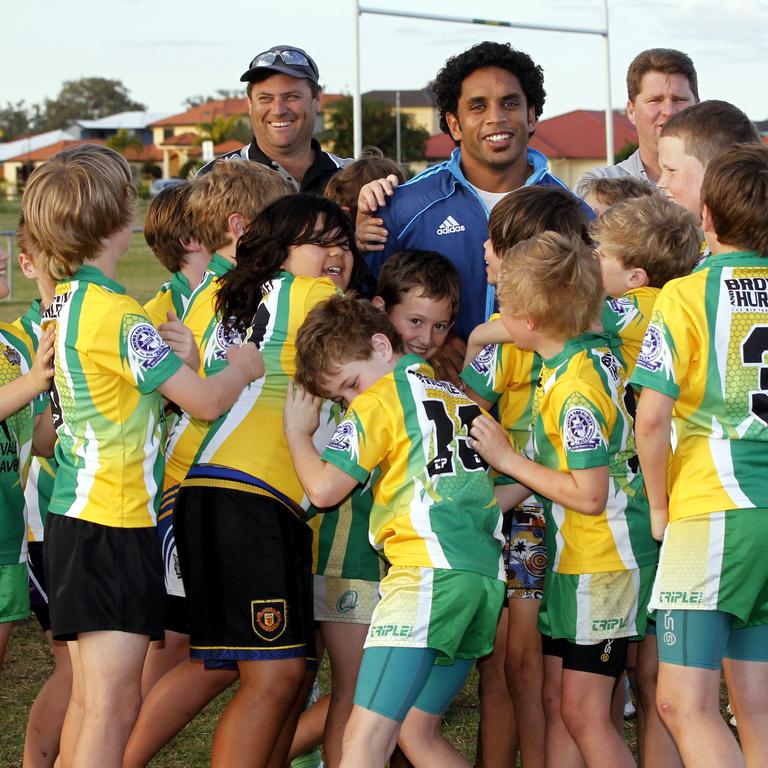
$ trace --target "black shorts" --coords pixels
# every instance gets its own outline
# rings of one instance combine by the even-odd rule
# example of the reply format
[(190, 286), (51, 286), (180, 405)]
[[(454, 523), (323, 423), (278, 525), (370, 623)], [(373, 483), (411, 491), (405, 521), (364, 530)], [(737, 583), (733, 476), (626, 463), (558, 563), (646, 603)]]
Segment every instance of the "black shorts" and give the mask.
[(165, 591), (163, 577), (160, 543), (154, 528), (119, 528), (97, 524), (58, 514), (48, 513), (45, 525), (44, 563), (49, 585), (49, 603), (51, 626), (54, 639), (73, 640), (82, 632), (114, 630), (149, 636), (151, 640), (163, 639)]
[(165, 599), (165, 629), (180, 634), (190, 635), (190, 623), (188, 603), (186, 597), (166, 594)]
[(40, 541), (28, 542), (28, 563), (30, 590), (30, 602), (31, 608), (44, 632), (47, 632), (51, 628), (48, 604), (47, 585), (44, 563), (44, 542)]
[(181, 488), (174, 512), (175, 537), (190, 614), (190, 651), (192, 657), (204, 660), (208, 667), (230, 666), (237, 661), (314, 657), (314, 631), (311, 565), (312, 561), (312, 533), (310, 528), (283, 504), (274, 499), (249, 490), (240, 472), (238, 485), (244, 490), (206, 485), (205, 468), (195, 467)]
[(563, 660), (563, 669), (587, 672), (618, 678), (625, 668), (629, 638), (622, 638), (606, 640), (592, 645), (579, 645), (565, 639), (553, 639), (546, 635), (542, 635), (542, 651), (543, 655), (557, 656)]

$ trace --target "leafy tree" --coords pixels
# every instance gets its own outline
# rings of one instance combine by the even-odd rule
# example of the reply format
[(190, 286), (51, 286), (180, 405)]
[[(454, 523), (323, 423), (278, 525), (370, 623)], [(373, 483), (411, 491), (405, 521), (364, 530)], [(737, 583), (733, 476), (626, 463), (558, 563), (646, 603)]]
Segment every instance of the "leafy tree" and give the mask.
[(205, 122), (198, 124), (197, 128), (200, 135), (196, 143), (200, 144), (208, 139), (216, 145), (228, 140), (237, 140), (244, 144), (249, 142), (251, 138), (251, 128), (246, 119), (239, 115), (232, 115), (228, 117), (217, 115), (212, 122)]
[(108, 146), (124, 155), (128, 149), (132, 148), (141, 151), (144, 145), (138, 137), (134, 134), (129, 132), (125, 129), (119, 129), (115, 134), (106, 139), (106, 143)]
[[(394, 109), (384, 102), (363, 99), (362, 112), (363, 144), (378, 147), (387, 157), (396, 158), (396, 119)], [(335, 104), (329, 120), (330, 128), (324, 133), (323, 138), (333, 143), (333, 151), (342, 156), (353, 156), (353, 108), (351, 96), (346, 96)], [(401, 153), (403, 161), (423, 159), (425, 144), (429, 136), (428, 130), (414, 126), (411, 115), (401, 112)]]
[(214, 95), (206, 95), (208, 96), (197, 95), (186, 98), (182, 103), (189, 109), (199, 106), (203, 104), (218, 100), (229, 99), (238, 99), (243, 98), (245, 94), (243, 89), (232, 89), (218, 88)]
[(22, 99), (14, 104), (10, 102), (6, 103), (5, 107), (0, 107), (0, 141), (4, 142), (11, 141), (29, 132), (31, 128), (32, 115)]
[(625, 143), (619, 150), (615, 155), (614, 163), (618, 163), (625, 160), (637, 150), (639, 145), (630, 141), (626, 141)]
[(124, 111), (146, 111), (146, 106), (131, 99), (128, 89), (120, 81), (96, 77), (65, 81), (59, 94), (55, 99), (45, 99), (42, 111), (42, 130), (50, 130), (59, 128), (76, 119), (96, 119)]

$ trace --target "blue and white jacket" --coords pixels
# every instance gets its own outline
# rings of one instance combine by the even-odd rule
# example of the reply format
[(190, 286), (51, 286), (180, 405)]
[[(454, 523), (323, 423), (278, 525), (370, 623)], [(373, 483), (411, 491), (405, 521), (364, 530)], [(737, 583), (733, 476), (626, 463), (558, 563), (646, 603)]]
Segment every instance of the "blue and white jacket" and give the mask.
[[(488, 211), (480, 197), (464, 176), (460, 166), (461, 154), (457, 147), (449, 160), (424, 171), (397, 189), (395, 193), (377, 213), (389, 234), (384, 252), (366, 254), (367, 263), (376, 279), (384, 261), (394, 252), (407, 249), (421, 249), (437, 251), (449, 259), (458, 269), (461, 279), (461, 303), (453, 331), (465, 340), (475, 326), (485, 321), (493, 311), (495, 299), (493, 287), (487, 285), (483, 245), (488, 236)], [(549, 172), (546, 156), (528, 147), (528, 162), (534, 170), (524, 184), (567, 188), (565, 184)]]

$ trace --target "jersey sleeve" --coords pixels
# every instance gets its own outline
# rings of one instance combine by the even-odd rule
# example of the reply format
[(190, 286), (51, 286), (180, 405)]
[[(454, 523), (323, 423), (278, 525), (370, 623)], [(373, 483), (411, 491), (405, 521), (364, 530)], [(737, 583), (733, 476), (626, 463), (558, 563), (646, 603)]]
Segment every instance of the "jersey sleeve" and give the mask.
[(314, 279), (306, 292), (304, 299), (304, 318), (314, 306), (329, 297), (340, 293), (333, 282), (328, 278)]
[(610, 465), (610, 460), (608, 449), (611, 425), (606, 417), (608, 409), (613, 407), (608, 396), (603, 397), (591, 387), (584, 386), (584, 382), (576, 382), (577, 388), (563, 387), (553, 392), (552, 404), (556, 410), (564, 455), (569, 470), (593, 468)]
[(94, 334), (86, 352), (92, 361), (104, 369), (123, 378), (144, 394), (154, 391), (179, 370), (183, 363), (163, 340), (146, 315), (139, 311), (129, 311), (123, 305), (113, 310), (103, 318), (99, 332)]
[(500, 362), (502, 346), (498, 344), (492, 344), (484, 347), (462, 371), (460, 375), (461, 380), (482, 398), (491, 403), (496, 403), (500, 397), (503, 390), (499, 385)]
[(322, 454), (322, 459), (341, 469), (360, 483), (364, 484), (373, 470), (382, 463), (392, 447), (394, 435), (390, 420), (385, 409), (376, 397), (366, 396), (364, 392), (354, 400)]
[(657, 391), (676, 400), (679, 396), (680, 384), (685, 378), (693, 359), (694, 350), (698, 348), (700, 341), (692, 338), (693, 325), (681, 302), (676, 301), (674, 297), (662, 290), (653, 310), (650, 323), (645, 334), (634, 372), (631, 377), (631, 383)]

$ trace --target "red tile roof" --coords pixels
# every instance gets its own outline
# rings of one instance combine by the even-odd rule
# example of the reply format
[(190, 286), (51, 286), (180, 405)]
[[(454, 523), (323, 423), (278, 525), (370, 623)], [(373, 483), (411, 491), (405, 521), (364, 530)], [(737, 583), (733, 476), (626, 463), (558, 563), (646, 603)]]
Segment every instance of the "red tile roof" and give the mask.
[(186, 111), (152, 123), (148, 127), (152, 128), (157, 127), (170, 127), (182, 125), (196, 125), (200, 123), (213, 122), (218, 115), (225, 118), (235, 115), (248, 115), (248, 102), (246, 98), (241, 99), (224, 99), (211, 101), (192, 108)]
[[(530, 142), (531, 147), (540, 151), (550, 158), (605, 158), (605, 113), (597, 110), (577, 110), (556, 117), (541, 121), (537, 124), (535, 133)], [(628, 142), (637, 143), (636, 129), (626, 116), (614, 111), (614, 145), (617, 152)], [(430, 160), (438, 160), (447, 159), (455, 145), (452, 139), (443, 133), (431, 136), (426, 142), (425, 157)]]
[[(62, 150), (87, 144), (106, 144), (106, 140), (96, 139), (89, 139), (85, 140), (63, 140), (50, 145), (33, 150), (8, 159), (6, 162), (41, 162), (47, 160), (58, 152)], [(130, 146), (125, 153), (126, 159), (130, 162), (162, 161), (163, 157), (162, 151), (153, 144), (145, 145), (140, 150)]]
[(165, 139), (159, 146), (168, 148), (169, 147), (187, 146), (194, 145), (199, 142), (200, 136), (199, 134), (192, 132), (186, 132), (181, 134), (173, 135)]

